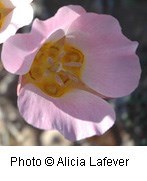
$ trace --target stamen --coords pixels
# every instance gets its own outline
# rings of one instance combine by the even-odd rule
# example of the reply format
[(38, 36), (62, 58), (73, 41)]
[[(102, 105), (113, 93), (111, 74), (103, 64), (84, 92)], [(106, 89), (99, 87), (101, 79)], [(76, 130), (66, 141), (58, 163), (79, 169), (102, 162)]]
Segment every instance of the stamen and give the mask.
[(76, 88), (84, 90), (93, 93), (92, 91), (83, 84), (80, 78), (81, 74), (81, 70), (84, 60), (84, 56), (81, 51), (67, 44), (66, 45), (65, 37), (64, 37), (59, 40), (55, 42), (48, 42), (43, 45), (40, 49), (36, 56), (32, 65), (30, 71), (26, 76), (26, 80), (28, 76), (28, 83), (29, 81), (39, 88), (45, 93), (50, 96), (55, 97), (59, 97), (66, 93), (66, 92), (71, 91), (72, 88)]
[(64, 86), (64, 83), (59, 75), (56, 74), (55, 78), (56, 82), (61, 86)]
[(81, 67), (83, 65), (79, 62), (67, 62), (69, 63), (64, 63), (65, 66), (74, 67)]
[(58, 57), (58, 61), (61, 61), (62, 57), (63, 58), (65, 54), (66, 53), (62, 50)]
[(61, 70), (58, 74), (62, 80), (64, 84), (67, 84), (70, 80), (67, 74), (65, 73), (67, 72), (62, 71)]
[(52, 72), (60, 72), (62, 69), (62, 65), (61, 64), (57, 62), (58, 63), (54, 63), (48, 70)]
[(74, 81), (75, 82), (79, 82), (79, 80), (78, 76), (75, 75), (70, 72), (65, 72), (65, 73), (69, 78), (70, 79)]

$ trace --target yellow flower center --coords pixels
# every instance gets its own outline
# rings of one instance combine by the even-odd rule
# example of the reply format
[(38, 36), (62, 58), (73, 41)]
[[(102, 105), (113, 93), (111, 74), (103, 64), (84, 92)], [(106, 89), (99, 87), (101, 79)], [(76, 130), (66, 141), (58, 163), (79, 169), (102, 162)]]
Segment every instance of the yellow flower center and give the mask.
[(1, 2), (0, 3), (0, 29), (1, 29), (4, 23), (6, 17), (12, 10), (8, 8), (6, 8), (4, 4)]
[(70, 45), (71, 44), (64, 43), (65, 39), (66, 38), (63, 38), (56, 42), (48, 42), (43, 45), (37, 53), (29, 72), (25, 75), (26, 80), (31, 83), (33, 84), (41, 90), (46, 94), (53, 97), (60, 97), (73, 88), (74, 83), (80, 79), (84, 62), (84, 56), (82, 52), (78, 49)]

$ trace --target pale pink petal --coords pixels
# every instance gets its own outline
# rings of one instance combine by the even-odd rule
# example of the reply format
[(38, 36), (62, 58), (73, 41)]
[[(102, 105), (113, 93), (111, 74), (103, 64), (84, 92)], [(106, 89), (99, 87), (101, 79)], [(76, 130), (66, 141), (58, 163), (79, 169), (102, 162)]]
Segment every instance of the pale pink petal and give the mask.
[(0, 30), (0, 43), (2, 43), (6, 41), (9, 37), (15, 34), (18, 29), (24, 26), (29, 24), (29, 22), (30, 24), (33, 18), (33, 10), (31, 6), (29, 5), (25, 6), (19, 8), (16, 8), (6, 16), (3, 27)]
[(60, 8), (55, 15), (56, 23), (59, 27), (60, 24), (61, 27), (70, 26), (71, 23), (80, 16), (86, 13), (85, 8), (84, 10), (81, 6), (77, 5), (68, 5), (70, 6), (65, 6)]
[[(2, 62), (6, 70), (10, 72), (10, 73), (14, 73), (22, 75), (28, 72), (36, 54), (39, 49), (43, 43), (46, 39), (45, 38), (40, 31), (41, 30), (45, 27), (43, 27), (41, 28), (40, 26), (42, 22), (37, 19), (35, 20), (34, 21), (32, 27), (32, 31), (31, 33), (23, 34), (17, 34), (11, 37), (3, 44), (1, 58), (2, 56)], [(8, 51), (9, 53), (9, 54), (7, 53)]]
[[(33, 60), (32, 57), (35, 57), (37, 50), (38, 52), (38, 47), (36, 47), (36, 43), (40, 44), (39, 43), (38, 41), (41, 35), (36, 32), (37, 37), (35, 38), (29, 34), (18, 34), (15, 36), (10, 37), (8, 41), (7, 41), (3, 44), (2, 53), (1, 58), (2, 56), (2, 62), (6, 70), (10, 72), (11, 73), (21, 74), (25, 74), (29, 70)], [(7, 53), (8, 52), (10, 53)]]
[(71, 43), (81, 49), (85, 56), (85, 64), (82, 78), (84, 82), (97, 91), (102, 94), (109, 97), (117, 97), (126, 95), (130, 93), (137, 87), (140, 77), (141, 70), (138, 57), (135, 54), (136, 49), (138, 44), (129, 40), (122, 34), (120, 26), (117, 20), (111, 16), (107, 15), (99, 15), (92, 13), (83, 14), (83, 15), (76, 19), (70, 27), (67, 34), (68, 40)]
[(55, 16), (44, 21), (36, 20), (36, 21), (32, 30), (33, 32), (33, 29), (38, 29), (43, 36), (48, 38), (51, 34), (59, 29), (63, 29), (65, 31), (71, 24), (75, 19), (86, 12), (82, 7), (77, 5), (78, 6), (68, 5), (70, 6), (65, 6), (60, 8), (55, 15)]
[(47, 42), (55, 42), (63, 38), (65, 35), (64, 31), (61, 29), (57, 29), (59, 30), (54, 31), (49, 37), (46, 41)]
[[(12, 73), (20, 74), (20, 75), (24, 74), (29, 71), (31, 65), (37, 52), (43, 43), (50, 40), (50, 38), (52, 39), (53, 34), (56, 34), (56, 36), (55, 40), (61, 37), (61, 34), (62, 34), (63, 37), (63, 28), (62, 32), (61, 32), (60, 27), (66, 24), (66, 27), (69, 22), (71, 22), (70, 23), (79, 16), (80, 13), (85, 13), (84, 9), (79, 6), (69, 6), (61, 8), (58, 12), (56, 16), (45, 21), (41, 21), (37, 19), (33, 22), (32, 30), (30, 34), (16, 35), (12, 37), (7, 41), (5, 43), (3, 47), (2, 56), (2, 61), (6, 70)], [(57, 31), (60, 31), (61, 33), (57, 34)], [(72, 16), (69, 20), (68, 16)], [(7, 53), (5, 52), (9, 52), (9, 56)], [(64, 13), (65, 10), (67, 14)], [(14, 60), (15, 62), (12, 61)]]
[[(69, 6), (64, 6), (59, 9), (55, 15), (56, 17), (61, 18), (61, 17), (65, 19), (65, 20), (70, 19), (67, 21), (72, 21), (70, 20), (74, 21), (72, 20), (76, 18), (74, 17), (78, 17), (78, 16), (83, 14), (86, 13), (85, 9), (83, 8), (79, 5), (67, 5)], [(69, 18), (71, 15), (71, 19)], [(67, 16), (68, 14), (68, 18)]]
[[(2, 62), (6, 70), (12, 73), (22, 75), (26, 73), (30, 70), (31, 65), (36, 55), (36, 54), (43, 43), (43, 41), (45, 41), (41, 34), (36, 30), (38, 29), (34, 29), (32, 34), (16, 34), (16, 35), (9, 38), (8, 41), (5, 42), (2, 49), (2, 53), (1, 58), (2, 56)], [(52, 39), (54, 36), (54, 39), (57, 39), (64, 36), (63, 31), (64, 30), (58, 30), (58, 31), (53, 33), (48, 40)]]
[[(29, 4), (34, 0), (4, 0), (2, 1), (7, 1), (9, 4), (9, 2), (15, 7), (22, 6), (26, 6), (24, 5)], [(26, 12), (26, 14), (27, 14), (27, 13)]]
[(98, 97), (94, 96), (83, 91), (76, 90), (60, 98), (56, 99), (46, 96), (40, 91), (32, 85), (27, 85), (21, 89), (18, 98), (18, 104), (19, 110), (21, 114), (28, 123), (38, 128), (47, 130), (56, 129), (62, 133), (67, 139), (73, 140), (77, 140), (97, 134), (98, 135), (102, 134), (110, 128), (113, 124), (115, 119), (115, 115), (114, 111), (110, 105), (106, 102)]

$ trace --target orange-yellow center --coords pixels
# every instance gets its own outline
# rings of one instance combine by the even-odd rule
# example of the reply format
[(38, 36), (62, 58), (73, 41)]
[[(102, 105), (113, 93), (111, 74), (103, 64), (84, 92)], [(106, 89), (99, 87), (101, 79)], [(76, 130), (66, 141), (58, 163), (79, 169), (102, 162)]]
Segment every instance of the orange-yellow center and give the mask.
[(78, 49), (77, 48), (70, 45), (71, 44), (64, 43), (65, 39), (63, 38), (55, 42), (48, 42), (43, 45), (40, 49), (36, 55), (29, 72), (24, 76), (27, 81), (33, 84), (46, 94), (53, 97), (59, 97), (63, 95), (67, 92), (73, 89), (73, 84), (80, 79), (84, 62), (84, 56), (82, 52)]
[(0, 3), (0, 29), (1, 29), (4, 23), (6, 17), (11, 11), (12, 10), (6, 7), (5, 6), (1, 1)]

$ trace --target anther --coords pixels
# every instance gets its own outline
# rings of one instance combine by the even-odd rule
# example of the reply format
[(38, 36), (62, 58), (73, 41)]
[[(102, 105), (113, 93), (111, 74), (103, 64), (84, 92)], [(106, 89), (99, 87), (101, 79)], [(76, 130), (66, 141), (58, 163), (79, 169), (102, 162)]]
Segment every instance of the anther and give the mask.
[(59, 75), (56, 75), (55, 78), (56, 82), (61, 86), (64, 86), (64, 83)]
[(64, 66), (75, 67), (81, 67), (83, 65), (79, 62), (67, 62), (69, 63), (64, 63)]
[(65, 52), (62, 50), (58, 57), (58, 61), (59, 61), (65, 56)]
[(60, 72), (61, 69), (62, 71), (62, 65), (59, 63), (54, 63), (49, 69), (49, 71), (54, 72)]
[(81, 51), (70, 46), (65, 42), (65, 37), (64, 37), (59, 40), (55, 42), (49, 43), (44, 44), (39, 51), (36, 56), (32, 66), (31, 67), (29, 74), (29, 81), (39, 88), (45, 93), (50, 96), (55, 97), (59, 97), (66, 93), (67, 91), (72, 90), (69, 88), (77, 88), (90, 91), (93, 93), (90, 89), (84, 86), (81, 82), (80, 75), (81, 77), (81, 69), (83, 64), (84, 58), (84, 57)]
[(79, 82), (79, 80), (78, 76), (75, 75), (70, 72), (65, 72), (65, 73), (69, 78), (70, 79), (76, 82)]

